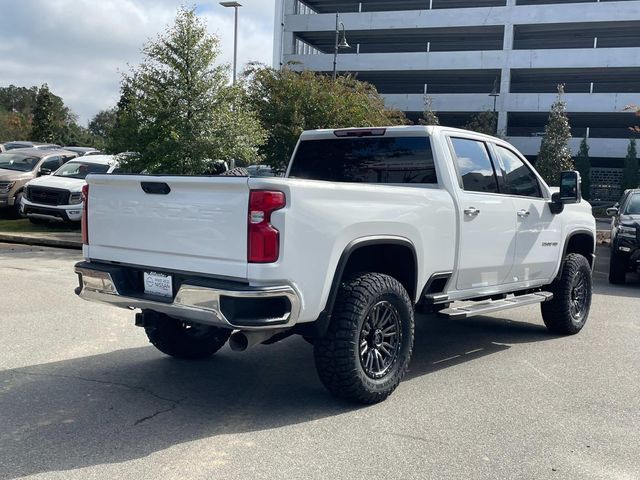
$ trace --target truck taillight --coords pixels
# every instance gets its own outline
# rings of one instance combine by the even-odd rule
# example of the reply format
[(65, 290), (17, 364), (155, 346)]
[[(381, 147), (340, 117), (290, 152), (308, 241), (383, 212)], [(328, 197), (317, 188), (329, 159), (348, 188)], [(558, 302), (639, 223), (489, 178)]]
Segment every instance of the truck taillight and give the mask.
[(285, 193), (278, 191), (254, 190), (250, 192), (248, 219), (248, 259), (249, 263), (272, 263), (277, 261), (279, 257), (279, 232), (271, 223), (271, 214), (275, 211), (286, 207), (286, 198)]
[(89, 185), (85, 184), (82, 188), (82, 193), (83, 209), (81, 222), (81, 226), (82, 240), (83, 244), (87, 245), (89, 244), (88, 235), (88, 207), (89, 189)]

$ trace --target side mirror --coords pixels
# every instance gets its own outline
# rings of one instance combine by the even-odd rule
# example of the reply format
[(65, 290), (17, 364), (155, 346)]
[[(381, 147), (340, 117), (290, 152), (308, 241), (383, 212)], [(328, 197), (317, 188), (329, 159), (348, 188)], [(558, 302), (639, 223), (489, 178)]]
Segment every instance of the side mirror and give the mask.
[(38, 171), (38, 176), (47, 175), (51, 175), (52, 171), (51, 169), (45, 168), (41, 168), (39, 172)]
[(560, 196), (562, 203), (569, 204), (580, 203), (582, 199), (581, 188), (581, 178), (579, 172), (575, 171), (567, 171), (561, 173), (560, 190)]
[(557, 214), (562, 213), (565, 204), (573, 204), (582, 202), (581, 185), (581, 178), (579, 172), (575, 171), (566, 171), (561, 173), (560, 184), (560, 191), (553, 194), (551, 200), (551, 204), (550, 206), (552, 213)]
[(613, 217), (618, 215), (619, 211), (620, 210), (616, 207), (611, 207), (606, 209), (606, 215), (609, 216)]

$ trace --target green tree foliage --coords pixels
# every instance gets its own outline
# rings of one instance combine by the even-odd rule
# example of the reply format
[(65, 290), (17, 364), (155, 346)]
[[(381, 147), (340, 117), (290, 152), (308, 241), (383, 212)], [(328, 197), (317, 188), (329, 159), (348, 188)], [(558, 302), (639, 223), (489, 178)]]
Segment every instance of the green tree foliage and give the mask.
[(54, 112), (54, 102), (53, 95), (50, 91), (46, 83), (39, 88), (36, 99), (36, 103), (33, 112), (33, 121), (31, 138), (35, 141), (47, 142), (51, 143), (57, 140), (56, 135), (58, 128), (56, 124), (56, 116)]
[(439, 119), (437, 115), (433, 110), (433, 98), (429, 96), (425, 95), (424, 100), (424, 107), (423, 116), (418, 121), (420, 125), (428, 126), (431, 125), (436, 126), (440, 125)]
[(0, 87), (0, 111), (3, 110), (10, 113), (18, 113), (26, 117), (30, 116), (32, 113), (36, 103), (36, 98), (39, 88), (34, 86), (29, 88), (23, 87), (18, 87), (14, 85), (11, 85), (7, 87)]
[(116, 107), (106, 110), (102, 110), (95, 115), (89, 123), (88, 128), (89, 132), (93, 135), (100, 138), (105, 139), (109, 136), (116, 123), (117, 113)]
[(117, 108), (115, 124), (107, 146), (112, 152), (132, 151), (140, 154), (131, 157), (125, 166), (134, 171), (146, 170), (153, 173), (196, 174), (208, 174), (216, 160), (234, 160), (240, 165), (259, 160), (258, 147), (263, 143), (265, 135), (257, 119), (248, 108), (248, 99), (242, 86), (228, 86), (228, 66), (214, 66), (219, 53), (219, 42), (216, 37), (208, 34), (205, 23), (196, 16), (194, 8), (183, 8), (179, 10), (173, 25), (163, 34), (143, 47), (144, 59), (139, 66), (123, 76), (121, 87), (121, 99)]
[(350, 76), (340, 76), (334, 81), (328, 76), (307, 70), (299, 72), (287, 67), (277, 71), (254, 63), (245, 73), (249, 95), (250, 106), (256, 111), (261, 123), (268, 133), (267, 142), (259, 149), (266, 163), (278, 171), (284, 171), (301, 133), (305, 130), (323, 128), (333, 128), (387, 126), (407, 124), (404, 113), (386, 108), (383, 99), (372, 85), (358, 81)]
[(31, 129), (31, 124), (30, 117), (18, 112), (5, 111), (0, 108), (0, 142), (4, 142), (14, 140), (26, 139), (30, 137)]
[(558, 92), (557, 99), (553, 104), (549, 116), (548, 122), (545, 128), (545, 134), (542, 140), (541, 147), (536, 164), (536, 168), (549, 185), (557, 186), (560, 179), (560, 172), (568, 170), (572, 170), (574, 166), (569, 146), (569, 142), (571, 139), (571, 130), (566, 112), (566, 104), (563, 100), (564, 89), (564, 85), (558, 85)]
[(636, 139), (632, 138), (629, 143), (627, 154), (624, 164), (623, 177), (622, 190), (633, 188), (638, 188), (640, 185), (640, 178), (636, 144)]
[(462, 128), (469, 130), (489, 135), (495, 135), (497, 132), (497, 113), (492, 111), (487, 110), (487, 111), (478, 112), (471, 116), (470, 121)]
[(589, 147), (586, 136), (581, 141), (577, 158), (576, 156), (575, 168), (579, 171), (582, 180), (581, 189), (583, 198), (589, 200), (591, 191), (591, 163), (589, 155)]

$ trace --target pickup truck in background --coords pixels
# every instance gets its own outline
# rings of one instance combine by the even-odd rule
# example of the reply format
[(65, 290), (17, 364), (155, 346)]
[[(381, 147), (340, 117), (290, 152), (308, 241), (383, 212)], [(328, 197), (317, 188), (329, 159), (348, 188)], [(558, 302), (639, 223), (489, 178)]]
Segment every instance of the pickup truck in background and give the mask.
[(480, 315), (525, 305), (540, 304), (544, 323), (555, 335), (577, 334), (584, 326), (590, 310), (595, 244), (595, 223), (589, 204), (580, 198), (580, 179), (577, 172), (563, 172), (559, 192), (553, 192), (527, 161), (511, 144), (493, 137), (453, 128), (413, 126), (310, 131), (302, 134), (284, 178), (147, 176), (143, 175), (88, 175), (83, 223), (84, 261), (75, 266), (80, 284), (75, 293), (87, 300), (140, 310), (135, 319), (158, 350), (178, 358), (208, 358), (229, 341), (232, 350), (243, 350), (260, 343), (272, 343), (296, 333), (312, 342), (319, 379), (334, 395), (361, 403), (377, 403), (392, 393), (408, 370), (414, 341), (414, 311), (430, 312), (456, 319)]
[(70, 161), (55, 171), (53, 174), (39, 177), (28, 182), (21, 200), (21, 213), (29, 219), (34, 224), (45, 223), (51, 221), (61, 221), (69, 223), (81, 221), (83, 207), (82, 200), (82, 188), (85, 184), (85, 178), (90, 174), (111, 174), (119, 167), (115, 156), (90, 154)]

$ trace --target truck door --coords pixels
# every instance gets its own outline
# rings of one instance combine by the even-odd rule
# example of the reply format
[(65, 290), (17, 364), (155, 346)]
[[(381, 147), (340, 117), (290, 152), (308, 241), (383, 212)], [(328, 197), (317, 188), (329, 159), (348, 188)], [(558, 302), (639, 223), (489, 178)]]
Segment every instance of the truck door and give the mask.
[(499, 195), (498, 178), (493, 166), (486, 143), (475, 139), (451, 137), (450, 141), (453, 148), (455, 160), (462, 187), (458, 194), (458, 202), (460, 231), (457, 290), (480, 289), (505, 283), (513, 265), (516, 247), (515, 242), (516, 216), (511, 214), (514, 208), (510, 198)]
[(548, 202), (543, 196), (539, 180), (530, 167), (512, 150), (502, 146), (493, 144), (492, 147), (499, 171), (500, 190), (505, 194), (510, 196), (515, 208), (510, 214), (516, 219), (517, 225), (516, 250), (514, 264), (509, 277), (510, 282), (520, 282), (532, 280), (550, 279), (554, 273), (563, 247), (561, 240), (562, 236), (561, 216), (550, 213)]

